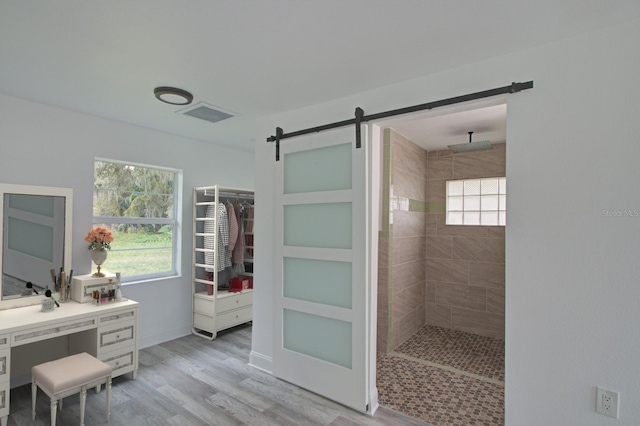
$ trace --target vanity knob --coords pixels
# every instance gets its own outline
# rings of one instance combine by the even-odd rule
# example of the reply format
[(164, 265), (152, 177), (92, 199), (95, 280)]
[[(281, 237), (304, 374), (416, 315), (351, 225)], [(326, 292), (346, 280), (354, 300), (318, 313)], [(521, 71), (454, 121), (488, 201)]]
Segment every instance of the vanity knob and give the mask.
[(117, 333), (116, 338), (119, 339), (120, 337), (119, 333), (118, 335)]

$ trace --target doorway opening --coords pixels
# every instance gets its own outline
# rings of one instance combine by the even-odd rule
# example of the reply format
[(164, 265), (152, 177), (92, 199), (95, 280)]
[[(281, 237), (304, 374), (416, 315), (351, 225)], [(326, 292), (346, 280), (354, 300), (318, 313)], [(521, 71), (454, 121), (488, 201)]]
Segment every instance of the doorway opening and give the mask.
[[(381, 195), (378, 267), (377, 352), (376, 381), (380, 404), (434, 424), (504, 424), (504, 385), (505, 227), (498, 225), (451, 225), (447, 223), (446, 182), (452, 180), (506, 177), (506, 98), (467, 104), (419, 117), (406, 117), (381, 124)], [(471, 130), (475, 140), (490, 139), (492, 150), (454, 153), (447, 146), (465, 142)]]

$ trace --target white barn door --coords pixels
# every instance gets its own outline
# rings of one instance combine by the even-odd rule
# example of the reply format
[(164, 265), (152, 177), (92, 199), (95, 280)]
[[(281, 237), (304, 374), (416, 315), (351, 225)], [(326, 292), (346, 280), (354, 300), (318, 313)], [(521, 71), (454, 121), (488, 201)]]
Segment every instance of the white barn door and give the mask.
[(367, 166), (367, 126), (362, 125), (362, 148), (354, 148), (355, 130), (352, 126), (281, 141), (281, 154), (276, 166), (276, 190), (274, 232), (274, 343), (273, 364), (274, 374), (278, 377), (360, 411), (369, 411), (369, 376), (370, 359), (369, 263)]

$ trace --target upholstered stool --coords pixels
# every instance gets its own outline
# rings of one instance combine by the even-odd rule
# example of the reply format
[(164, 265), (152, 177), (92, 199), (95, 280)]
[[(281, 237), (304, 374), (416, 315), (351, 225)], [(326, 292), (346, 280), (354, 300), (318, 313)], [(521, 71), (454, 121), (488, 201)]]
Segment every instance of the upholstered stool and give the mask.
[(84, 418), (87, 388), (98, 387), (106, 383), (107, 417), (109, 422), (110, 414), (111, 380), (112, 368), (107, 364), (86, 353), (80, 353), (32, 367), (32, 416), (35, 421), (36, 396), (38, 387), (51, 398), (51, 426), (55, 426), (56, 420), (58, 401), (60, 401), (60, 409), (62, 409), (62, 398), (75, 394), (80, 392), (80, 425), (84, 426)]

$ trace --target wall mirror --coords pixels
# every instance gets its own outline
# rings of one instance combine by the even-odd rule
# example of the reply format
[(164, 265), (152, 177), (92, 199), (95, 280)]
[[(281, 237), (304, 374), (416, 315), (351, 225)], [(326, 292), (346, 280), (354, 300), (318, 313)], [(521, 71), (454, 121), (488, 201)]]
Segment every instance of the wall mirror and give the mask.
[(71, 269), (72, 257), (72, 226), (73, 190), (69, 188), (46, 187), (10, 184), (0, 184), (0, 212), (2, 216), (2, 223), (0, 227), (0, 278), (0, 310), (42, 303), (46, 289), (54, 290), (51, 269), (58, 273), (62, 267), (68, 274)]

